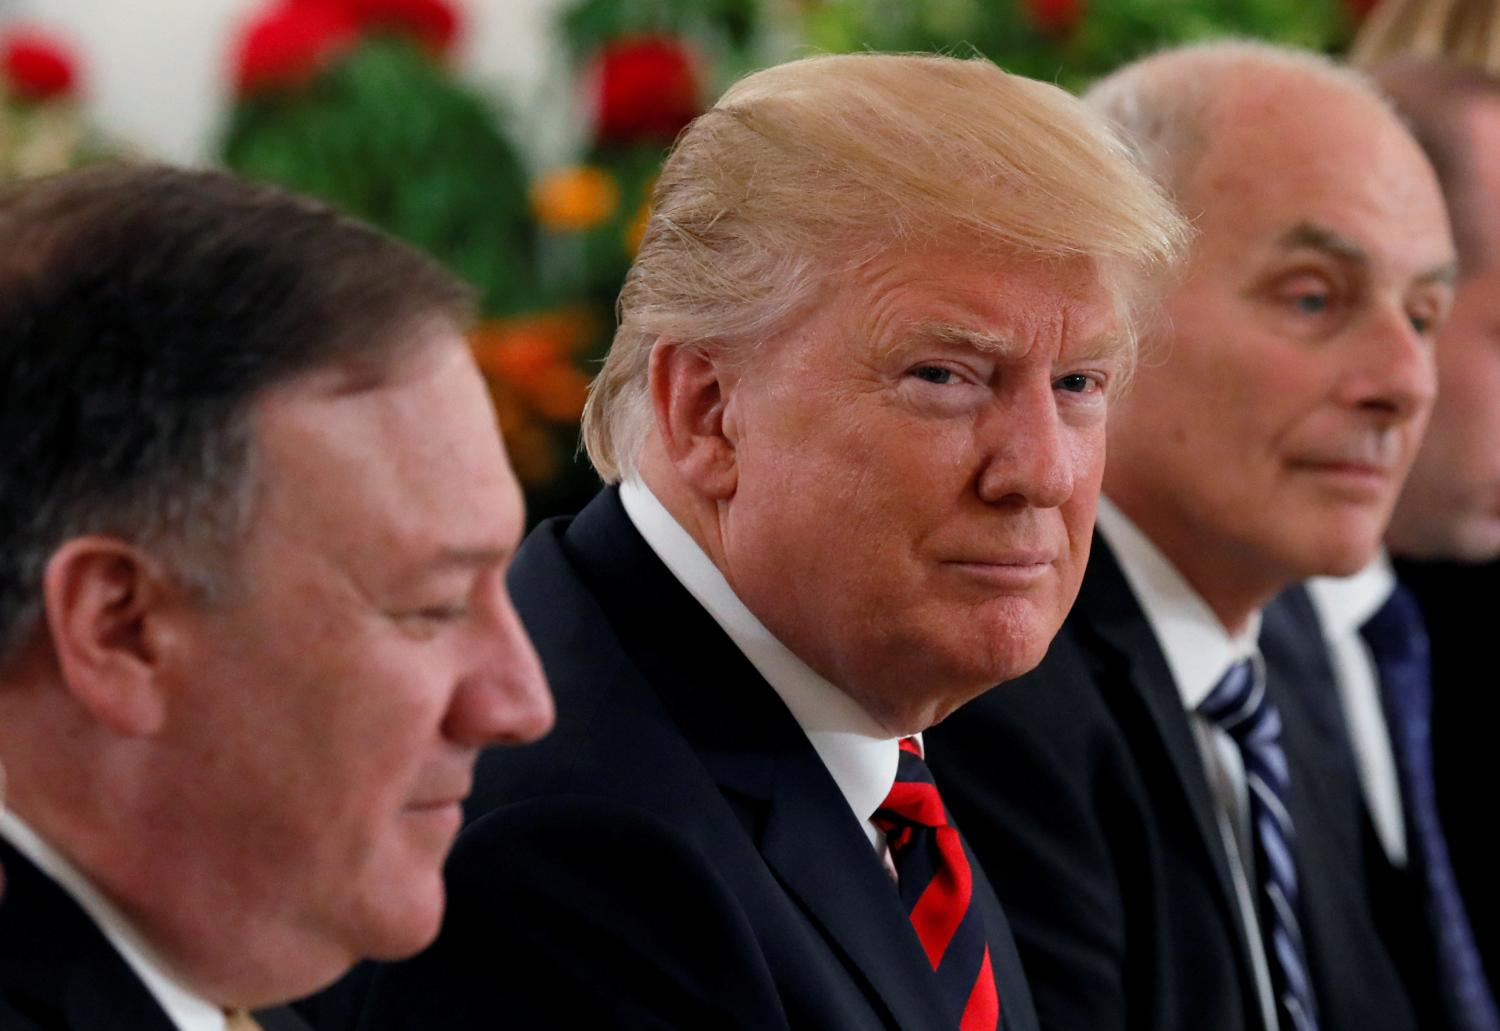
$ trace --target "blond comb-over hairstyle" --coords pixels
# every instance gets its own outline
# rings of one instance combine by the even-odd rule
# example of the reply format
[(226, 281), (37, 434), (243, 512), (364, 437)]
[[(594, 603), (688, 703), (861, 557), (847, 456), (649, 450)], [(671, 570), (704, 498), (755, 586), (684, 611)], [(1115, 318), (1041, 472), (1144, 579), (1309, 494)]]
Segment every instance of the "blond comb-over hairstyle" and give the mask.
[(592, 386), (582, 425), (585, 448), (606, 483), (629, 475), (652, 422), (648, 380), (649, 355), (658, 339), (703, 348), (730, 359), (747, 356), (757, 344), (784, 331), (811, 303), (821, 283), (891, 247), (957, 237), (974, 246), (978, 261), (1000, 256), (1091, 261), (1114, 302), (1131, 353), (1135, 315), (1181, 252), (1187, 231), (1173, 207), (1096, 115), (1057, 87), (1007, 74), (986, 60), (927, 55), (858, 54), (807, 58), (760, 71), (741, 80), (681, 134), (653, 192), (651, 217), (618, 303), (618, 326), (609, 355)]

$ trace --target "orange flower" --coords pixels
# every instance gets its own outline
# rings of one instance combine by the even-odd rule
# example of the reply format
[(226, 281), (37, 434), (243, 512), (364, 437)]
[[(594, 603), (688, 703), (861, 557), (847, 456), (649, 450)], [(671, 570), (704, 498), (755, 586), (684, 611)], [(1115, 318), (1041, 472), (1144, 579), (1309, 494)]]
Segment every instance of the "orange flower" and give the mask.
[(572, 424), (579, 422), (588, 394), (588, 380), (578, 369), (570, 365), (557, 365), (543, 373), (527, 392), (528, 398), (543, 417), (555, 423)]
[(591, 229), (613, 216), (619, 205), (620, 191), (616, 181), (608, 172), (593, 166), (575, 166), (546, 173), (532, 186), (531, 197), (533, 210), (538, 220), (545, 228), (554, 232), (571, 232)]

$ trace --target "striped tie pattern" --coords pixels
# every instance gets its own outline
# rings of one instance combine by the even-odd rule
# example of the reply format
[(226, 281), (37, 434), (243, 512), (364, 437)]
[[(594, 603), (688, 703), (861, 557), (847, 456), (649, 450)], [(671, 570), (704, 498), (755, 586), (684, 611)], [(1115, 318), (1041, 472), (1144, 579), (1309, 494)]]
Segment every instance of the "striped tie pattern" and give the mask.
[(1318, 1026), (1305, 958), (1305, 950), (1298, 917), (1298, 877), (1293, 859), (1294, 831), (1286, 804), (1289, 782), (1287, 762), (1280, 741), (1282, 726), (1280, 712), (1266, 694), (1265, 685), (1250, 658), (1234, 664), (1200, 705), (1198, 712), (1228, 734), (1239, 747), (1246, 775), (1263, 940), (1269, 944), (1267, 959), (1284, 1031), (1314, 1031)]
[(902, 739), (896, 782), (872, 821), (885, 833), (898, 876), (900, 897), (960, 1031), (995, 1031), (999, 1023), (999, 1005), (982, 913), (972, 902), (973, 874), (957, 831), (951, 824), (916, 739)]
[(1407, 589), (1398, 585), (1386, 603), (1360, 630), (1376, 663), (1401, 788), (1403, 807), (1411, 840), (1412, 860), (1422, 878), (1426, 913), (1436, 938), (1438, 969), (1445, 1002), (1457, 1031), (1500, 1031), (1500, 1016), (1485, 979), (1481, 961), (1454, 875), (1437, 809), (1430, 734), (1431, 692), (1430, 646), (1419, 607)]

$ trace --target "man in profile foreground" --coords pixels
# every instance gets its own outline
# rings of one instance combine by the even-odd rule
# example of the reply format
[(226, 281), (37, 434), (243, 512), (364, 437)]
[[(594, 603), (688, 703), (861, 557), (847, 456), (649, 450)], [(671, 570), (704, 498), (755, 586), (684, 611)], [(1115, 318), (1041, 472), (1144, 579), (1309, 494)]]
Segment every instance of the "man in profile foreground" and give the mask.
[(610, 486), (575, 519), (545, 523), (525, 543), (510, 579), (559, 700), (559, 730), (546, 744), (483, 758), (468, 827), (449, 867), (450, 913), (433, 949), (377, 976), (364, 1027), (996, 1028), (1038, 1027), (1004, 916), (930, 785), (916, 735), (986, 687), (1029, 670), (1041, 657), (1073, 598), (1088, 550), (1108, 400), (1132, 365), (1131, 315), (1182, 237), (1180, 220), (1098, 120), (1057, 88), (1007, 75), (986, 61), (862, 54), (810, 59), (762, 71), (740, 82), (681, 136), (654, 192), (652, 217), (620, 302), (622, 321), (584, 417), (587, 449)]
[[(1456, 260), (1441, 195), (1422, 150), (1363, 79), (1312, 54), (1232, 42), (1173, 50), (1124, 68), (1094, 86), (1085, 100), (1115, 119), (1197, 227), (1183, 280), (1168, 294), (1136, 384), (1112, 413), (1099, 535), (1077, 603), (1052, 650), (1034, 674), (978, 701), (928, 737), (938, 781), (1010, 913), (1044, 1026), (1061, 1031), (1369, 1030), (1427, 1028), (1379, 932), (1366, 879), (1356, 775), (1340, 725), (1308, 702), (1302, 656), (1259, 647), (1261, 625), (1308, 625), (1305, 595), (1269, 607), (1280, 592), (1312, 574), (1355, 572), (1375, 554), (1434, 396), (1431, 345), (1451, 303)], [(1332, 696), (1324, 663), (1316, 690)]]
[[(419, 254), (316, 204), (220, 175), (153, 168), (100, 167), (0, 193), (0, 534), (0, 746), (8, 776), (0, 849), (7, 880), (0, 916), (0, 996), (20, 1014), (15, 1028), (210, 1031), (254, 1026), (246, 1013), (319, 989), (363, 956), (394, 958), (419, 950), (436, 934), (444, 903), (440, 864), (457, 832), (477, 750), (489, 743), (531, 741), (550, 727), (551, 698), (502, 580), (522, 527), (522, 506), (484, 387), (463, 340), (466, 291)], [(265, 1028), (298, 1026), (282, 1011), (263, 1018)]]

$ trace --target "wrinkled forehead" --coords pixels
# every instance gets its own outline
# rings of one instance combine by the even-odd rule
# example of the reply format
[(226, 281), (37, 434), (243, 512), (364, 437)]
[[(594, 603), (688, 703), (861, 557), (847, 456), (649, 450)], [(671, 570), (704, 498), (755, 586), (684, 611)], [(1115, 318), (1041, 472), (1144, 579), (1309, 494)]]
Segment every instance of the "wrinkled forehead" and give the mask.
[(1125, 296), (1140, 286), (1088, 256), (1043, 254), (960, 235), (916, 246), (891, 247), (861, 264), (830, 276), (820, 295), (826, 312), (842, 321), (853, 339), (882, 350), (911, 337), (962, 345), (1000, 357), (1013, 356), (1028, 341), (1050, 333), (1062, 334), (1092, 348), (1128, 350), (1122, 320)]
[(1221, 115), (1239, 115), (1242, 120), (1216, 119), (1214, 138), (1190, 179), (1181, 201), (1199, 230), (1193, 253), (1241, 249), (1251, 253), (1316, 242), (1315, 234), (1397, 277), (1412, 276), (1453, 260), (1453, 244), (1446, 211), (1434, 171), (1413, 138), (1374, 99), (1331, 91), (1302, 98), (1305, 105), (1299, 112), (1248, 101), (1221, 109)]

